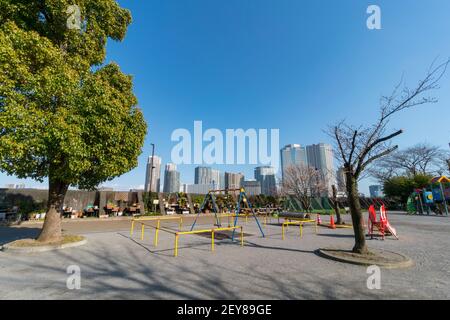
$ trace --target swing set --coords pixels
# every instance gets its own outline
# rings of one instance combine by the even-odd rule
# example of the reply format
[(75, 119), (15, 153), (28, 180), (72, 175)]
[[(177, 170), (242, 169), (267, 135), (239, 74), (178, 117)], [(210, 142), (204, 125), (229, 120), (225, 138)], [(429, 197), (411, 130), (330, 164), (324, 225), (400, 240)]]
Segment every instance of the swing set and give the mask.
[[(239, 196), (234, 209), (235, 213), (228, 216), (234, 217), (234, 222), (232, 227), (236, 229), (237, 225), (239, 216), (242, 216), (241, 212), (248, 212), (244, 215), (247, 219), (247, 213), (250, 212), (257, 224), (259, 229), (262, 237), (265, 237), (263, 230), (252, 206), (247, 196), (244, 188), (239, 188), (237, 189), (232, 189), (210, 190), (206, 195), (198, 213), (191, 227), (190, 231), (193, 231), (200, 213), (204, 211), (209, 204), (211, 204), (211, 207), (214, 213), (215, 221), (215, 226), (222, 228), (221, 221), (220, 216), (219, 210), (216, 199), (216, 194), (220, 193), (239, 192)], [(235, 229), (232, 229), (232, 241), (234, 241)]]

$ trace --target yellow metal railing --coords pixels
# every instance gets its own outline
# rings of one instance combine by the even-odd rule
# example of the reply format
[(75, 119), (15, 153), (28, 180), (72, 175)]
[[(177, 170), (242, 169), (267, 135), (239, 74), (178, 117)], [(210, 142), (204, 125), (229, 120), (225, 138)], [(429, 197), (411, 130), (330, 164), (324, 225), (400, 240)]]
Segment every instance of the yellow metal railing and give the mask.
[[(183, 217), (182, 216), (179, 216), (175, 217), (148, 217), (132, 219), (131, 221), (130, 236), (133, 236), (134, 232), (135, 222), (142, 223), (142, 221), (157, 221), (157, 226), (159, 229), (161, 222), (162, 219), (164, 221), (169, 220), (178, 220), (179, 222), (179, 230), (182, 230), (183, 221)], [(142, 229), (143, 231), (144, 226), (142, 225), (142, 227), (141, 234), (143, 233)], [(141, 235), (141, 240), (143, 240), (143, 236)]]
[[(180, 232), (182, 230), (183, 222), (183, 217), (181, 216), (177, 216), (175, 217), (150, 217), (136, 218), (131, 220), (130, 236), (133, 236), (134, 232), (135, 224), (135, 222), (141, 223), (143, 221), (157, 221), (157, 225), (159, 229), (161, 222), (161, 221), (165, 221), (178, 220), (179, 222), (179, 228)], [(227, 223), (230, 228), (232, 224), (230, 218), (235, 217), (236, 217), (236, 215), (231, 213), (232, 214), (217, 214), (218, 219), (219, 217), (219, 222), (222, 223), (222, 218), (227, 218)], [(240, 214), (237, 216), (241, 217), (245, 217), (245, 222), (248, 222), (248, 215), (244, 214)], [(141, 232), (142, 234), (142, 229)]]
[(174, 256), (177, 257), (178, 255), (178, 250), (179, 236), (182, 235), (196, 234), (203, 233), (211, 233), (211, 251), (214, 251), (214, 236), (215, 232), (222, 231), (230, 231), (238, 229), (242, 230), (240, 232), (241, 236), (240, 237), (241, 246), (245, 245), (244, 244), (243, 238), (244, 239), (243, 227), (241, 226), (236, 226), (234, 227), (214, 228), (210, 229), (196, 230), (192, 231), (176, 232), (175, 235)]
[(302, 219), (303, 220), (289, 221), (284, 221), (282, 224), (282, 240), (286, 239), (285, 238), (285, 229), (287, 229), (289, 225), (298, 225), (299, 227), (300, 236), (302, 239), (303, 235), (303, 224), (310, 223), (314, 223), (315, 227), (315, 231), (316, 235), (318, 231), (316, 220), (312, 220)]

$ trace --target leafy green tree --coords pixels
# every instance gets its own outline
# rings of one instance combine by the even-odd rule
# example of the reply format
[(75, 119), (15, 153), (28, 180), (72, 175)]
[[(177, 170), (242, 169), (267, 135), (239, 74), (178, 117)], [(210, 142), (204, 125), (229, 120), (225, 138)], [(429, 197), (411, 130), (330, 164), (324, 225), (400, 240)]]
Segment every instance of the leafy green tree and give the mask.
[(38, 241), (53, 241), (61, 238), (61, 223), (60, 212), (68, 186), (74, 186), (85, 189), (93, 189), (100, 183), (114, 178), (137, 166), (137, 159), (141, 151), (147, 128), (133, 91), (132, 78), (121, 71), (118, 65), (113, 63), (104, 65), (107, 39), (122, 40), (131, 21), (131, 15), (129, 11), (120, 7), (115, 0), (77, 0), (75, 10), (72, 0), (0, 0), (0, 170), (20, 178), (32, 178), (41, 182), (48, 178), (49, 189), (48, 212)]
[(402, 204), (406, 204), (408, 198), (415, 189), (420, 189), (428, 186), (430, 183), (432, 177), (427, 175), (422, 174), (418, 174), (414, 176), (402, 176), (394, 177), (387, 179), (384, 183), (384, 192), (386, 196), (400, 200)]

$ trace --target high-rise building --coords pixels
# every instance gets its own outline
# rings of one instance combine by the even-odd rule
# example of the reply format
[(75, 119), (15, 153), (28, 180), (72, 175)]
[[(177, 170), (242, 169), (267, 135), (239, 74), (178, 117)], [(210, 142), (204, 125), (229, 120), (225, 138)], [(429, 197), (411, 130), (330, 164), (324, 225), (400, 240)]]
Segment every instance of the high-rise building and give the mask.
[(344, 169), (343, 167), (340, 167), (337, 171), (336, 175), (337, 191), (341, 192), (345, 192), (346, 190), (346, 181)]
[(284, 177), (284, 173), (286, 169), (290, 166), (295, 165), (307, 165), (307, 155), (305, 147), (298, 144), (289, 144), (282, 148), (280, 152), (281, 160), (281, 169), (282, 177)]
[(267, 166), (262, 166), (260, 167), (256, 167), (254, 171), (254, 177), (256, 181), (260, 182), (261, 186), (261, 194), (268, 195), (274, 195), (277, 191), (276, 187), (275, 170), (273, 167)]
[(180, 188), (180, 173), (175, 169), (177, 169), (176, 165), (172, 163), (168, 163), (165, 168), (163, 192), (168, 193), (170, 193), (179, 192)]
[(215, 189), (215, 186), (212, 184), (183, 184), (182, 188), (182, 192), (192, 194), (206, 194), (211, 190)]
[(242, 186), (245, 190), (247, 195), (252, 196), (256, 195), (260, 195), (262, 193), (261, 190), (261, 183), (258, 181), (243, 181), (242, 184)]
[[(157, 156), (152, 157), (151, 155), (148, 159), (148, 161), (146, 171), (145, 188), (145, 192), (160, 192), (160, 186), (161, 180), (160, 182), (161, 162), (161, 158)], [(152, 164), (153, 166), (153, 171), (152, 168)], [(151, 182), (151, 187), (150, 185)]]
[(215, 189), (222, 188), (220, 189), (224, 188), (224, 175), (218, 170), (213, 169), (210, 167), (200, 167), (200, 166), (195, 168), (195, 184), (209, 184), (207, 185), (213, 184)]
[(321, 171), (323, 175), (326, 178), (329, 188), (328, 188), (331, 192), (331, 186), (336, 183), (334, 177), (334, 158), (332, 146), (324, 143), (315, 144), (306, 146), (307, 160), (308, 165)]
[(225, 172), (225, 176), (224, 174), (225, 180), (225, 188), (228, 189), (236, 189), (241, 187), (244, 180), (244, 175), (241, 173), (235, 173)]
[(384, 196), (382, 186), (380, 185), (373, 185), (369, 186), (370, 197), (373, 198), (380, 198)]
[(332, 172), (333, 170), (333, 161), (334, 159), (332, 146), (328, 144), (320, 143), (306, 146), (307, 158), (307, 162), (309, 166), (316, 168), (323, 171)]

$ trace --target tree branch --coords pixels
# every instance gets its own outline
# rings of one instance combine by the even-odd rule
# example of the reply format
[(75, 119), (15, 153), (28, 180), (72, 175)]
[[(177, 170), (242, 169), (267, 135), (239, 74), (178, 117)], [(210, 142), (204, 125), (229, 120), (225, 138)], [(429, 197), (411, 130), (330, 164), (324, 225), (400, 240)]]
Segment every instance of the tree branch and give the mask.
[(376, 160), (385, 156), (398, 149), (398, 145), (395, 146), (384, 151), (370, 158), (361, 165), (361, 167), (358, 167), (355, 173), (356, 176), (360, 176), (359, 175), (367, 166), (368, 165)]

